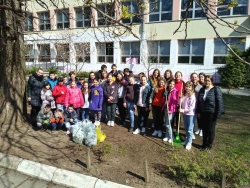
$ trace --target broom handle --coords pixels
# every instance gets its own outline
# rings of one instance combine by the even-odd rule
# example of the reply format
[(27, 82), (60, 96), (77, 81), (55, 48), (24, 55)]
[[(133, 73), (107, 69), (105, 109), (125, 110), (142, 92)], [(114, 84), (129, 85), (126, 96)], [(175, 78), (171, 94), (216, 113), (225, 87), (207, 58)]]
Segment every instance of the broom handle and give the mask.
[(168, 103), (168, 99), (166, 96), (167, 110), (168, 118), (170, 129), (171, 130), (170, 133), (170, 137), (172, 141), (172, 145), (173, 147), (173, 143), (172, 132), (173, 132), (172, 129), (169, 116), (169, 108)]
[[(177, 129), (178, 127), (178, 134), (179, 132), (180, 118), (180, 111), (179, 113), (178, 120), (178, 124)], [(183, 82), (182, 81), (181, 89), (181, 93), (180, 94), (182, 95), (183, 86)], [(179, 106), (180, 104), (179, 109), (181, 107), (182, 97), (180, 99), (180, 103)]]

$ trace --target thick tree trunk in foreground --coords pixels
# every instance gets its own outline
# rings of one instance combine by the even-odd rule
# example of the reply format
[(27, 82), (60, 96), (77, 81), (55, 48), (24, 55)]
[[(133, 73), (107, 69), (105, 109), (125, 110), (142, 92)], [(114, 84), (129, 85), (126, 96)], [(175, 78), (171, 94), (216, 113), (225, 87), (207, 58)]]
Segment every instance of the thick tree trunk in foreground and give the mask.
[[(19, 0), (0, 0), (0, 58), (0, 126), (4, 124), (9, 125), (17, 124), (15, 123), (23, 120), (22, 116), (26, 114), (25, 79), (25, 67), (24, 50), (23, 27), (24, 19), (21, 13), (21, 6)], [(2, 7), (9, 7), (12, 9), (6, 8), (1, 8)]]

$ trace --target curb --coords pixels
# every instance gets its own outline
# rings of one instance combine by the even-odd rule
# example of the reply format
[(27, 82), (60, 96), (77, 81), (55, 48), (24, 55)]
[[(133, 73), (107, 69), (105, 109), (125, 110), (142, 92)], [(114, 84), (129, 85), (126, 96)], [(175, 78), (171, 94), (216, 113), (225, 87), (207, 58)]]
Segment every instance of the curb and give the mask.
[(77, 188), (91, 188), (89, 187), (98, 188), (132, 188), (132, 187), (112, 182), (103, 180), (97, 178), (66, 170), (47, 165), (41, 163), (35, 162), (10, 155), (6, 154), (0, 152), (0, 166), (3, 167), (18, 171), (19, 172), (33, 177), (47, 181), (66, 186)]

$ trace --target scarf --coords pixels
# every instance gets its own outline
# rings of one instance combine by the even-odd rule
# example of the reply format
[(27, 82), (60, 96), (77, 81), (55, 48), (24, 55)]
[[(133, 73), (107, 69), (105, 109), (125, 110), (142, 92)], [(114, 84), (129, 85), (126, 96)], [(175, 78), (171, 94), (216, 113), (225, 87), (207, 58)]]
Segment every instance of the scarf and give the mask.
[(39, 76), (38, 77), (37, 73), (33, 73), (32, 76), (33, 76), (39, 81), (43, 81), (44, 77), (43, 79), (43, 75)]

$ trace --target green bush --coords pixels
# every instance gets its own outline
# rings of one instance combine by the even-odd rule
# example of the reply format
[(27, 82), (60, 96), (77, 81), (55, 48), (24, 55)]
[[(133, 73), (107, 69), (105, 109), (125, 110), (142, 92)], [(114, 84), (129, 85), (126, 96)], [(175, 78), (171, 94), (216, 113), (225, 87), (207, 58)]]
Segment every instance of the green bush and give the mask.
[(47, 68), (46, 71), (47, 72), (54, 72), (55, 74), (59, 74), (59, 72), (58, 68), (54, 67), (49, 67), (51, 68)]
[(37, 71), (37, 67), (34, 67), (34, 66), (30, 68), (25, 70), (25, 74), (28, 75), (33, 73)]
[(68, 77), (70, 75), (67, 73), (59, 73), (59, 76), (64, 77)]
[(76, 76), (79, 77), (83, 77), (88, 78), (89, 76), (89, 72), (83, 71), (84, 72), (80, 72), (76, 73)]

